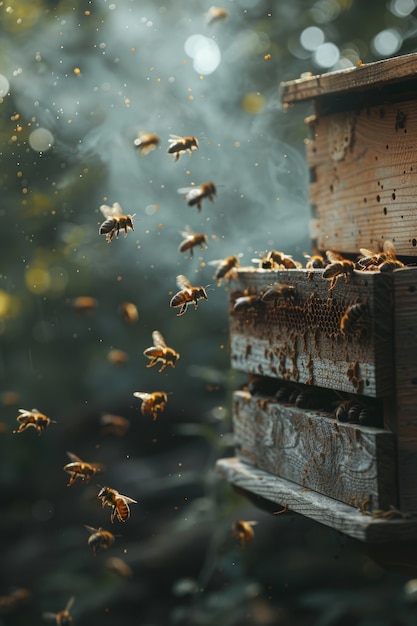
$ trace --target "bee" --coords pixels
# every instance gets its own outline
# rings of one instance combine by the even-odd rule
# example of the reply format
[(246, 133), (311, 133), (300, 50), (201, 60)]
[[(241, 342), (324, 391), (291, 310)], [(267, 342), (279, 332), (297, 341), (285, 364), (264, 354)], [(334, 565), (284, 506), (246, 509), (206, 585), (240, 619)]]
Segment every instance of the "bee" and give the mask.
[(202, 202), (205, 198), (209, 199), (211, 203), (214, 203), (214, 198), (217, 194), (217, 190), (216, 185), (212, 182), (205, 182), (198, 186), (181, 188), (178, 189), (178, 193), (185, 194), (183, 197), (187, 202), (188, 206), (197, 206), (198, 211), (201, 211)]
[(88, 463), (81, 460), (78, 456), (71, 452), (67, 451), (67, 455), (71, 460), (71, 462), (65, 465), (63, 469), (71, 476), (67, 485), (67, 487), (71, 486), (76, 480), (78, 478), (87, 485), (90, 482), (91, 478), (104, 469), (104, 465), (97, 463)]
[(194, 309), (198, 310), (198, 301), (202, 299), (209, 300), (206, 291), (207, 288), (200, 286), (194, 287), (184, 275), (178, 275), (176, 279), (177, 285), (180, 290), (172, 298), (170, 302), (170, 307), (181, 307), (177, 316), (181, 316), (185, 314), (189, 304), (194, 303)]
[(182, 152), (188, 151), (191, 155), (194, 150), (196, 150), (199, 148), (199, 144), (198, 140), (195, 136), (191, 136), (183, 137), (172, 134), (171, 133), (168, 141), (169, 145), (167, 152), (175, 155), (175, 161), (178, 161)]
[(122, 578), (131, 578), (133, 574), (133, 570), (123, 559), (116, 557), (110, 557), (106, 559), (105, 565), (108, 570), (112, 571), (116, 574)]
[(206, 234), (200, 233), (195, 233), (187, 228), (183, 231), (181, 231), (181, 234), (184, 238), (180, 245), (178, 249), (180, 253), (188, 251), (190, 252), (190, 258), (193, 258), (194, 248), (199, 245), (202, 251), (208, 243), (208, 239)]
[(135, 392), (132, 394), (142, 400), (141, 407), (141, 413), (144, 415), (152, 415), (154, 421), (156, 420), (158, 415), (158, 411), (160, 412), (164, 411), (168, 399), (167, 392), (157, 391), (152, 393), (140, 392)]
[(118, 366), (122, 366), (126, 364), (128, 360), (128, 355), (125, 351), (118, 349), (112, 349), (107, 353), (107, 358), (108, 362), (112, 365)]
[(118, 238), (120, 230), (125, 230), (125, 236), (127, 236), (128, 229), (134, 231), (133, 220), (134, 215), (124, 215), (120, 203), (116, 202), (111, 207), (107, 205), (101, 205), (100, 210), (106, 219), (101, 225), (99, 229), (99, 234), (106, 234), (106, 242), (110, 243), (114, 237)]
[(100, 418), (101, 432), (102, 435), (111, 434), (120, 437), (124, 436), (130, 427), (130, 421), (124, 417), (117, 415), (106, 413), (107, 414), (102, 414)]
[(386, 240), (383, 245), (383, 250), (385, 254), (385, 259), (378, 267), (379, 271), (384, 272), (388, 272), (392, 271), (396, 269), (405, 267), (404, 263), (397, 259), (394, 245), (390, 240)]
[(174, 368), (177, 360), (180, 358), (180, 354), (173, 349), (167, 346), (163, 337), (159, 331), (155, 330), (152, 333), (153, 346), (146, 349), (143, 353), (151, 362), (146, 367), (152, 367), (157, 364), (158, 361), (162, 363), (159, 372), (161, 372), (169, 365)]
[(42, 617), (47, 620), (55, 620), (56, 626), (67, 626), (72, 624), (73, 620), (71, 614), (70, 616), (70, 611), (74, 603), (75, 599), (74, 597), (71, 597), (68, 602), (64, 610), (57, 613), (45, 612)]
[(300, 269), (302, 264), (293, 260), (291, 255), (287, 255), (282, 252), (274, 250), (270, 250), (264, 255), (262, 255), (260, 259), (252, 259), (252, 262), (258, 263), (258, 267), (261, 269), (271, 269), (275, 270), (282, 269)]
[(214, 277), (218, 282), (219, 287), (224, 279), (228, 281), (232, 276), (234, 274), (234, 270), (240, 266), (239, 257), (235, 255), (231, 255), (222, 260), (217, 260), (209, 261), (209, 265), (216, 265), (217, 267)]
[(73, 299), (72, 304), (75, 311), (79, 314), (84, 314), (93, 312), (98, 306), (98, 302), (95, 298), (88, 296), (80, 296)]
[(355, 303), (347, 308), (340, 320), (340, 330), (342, 334), (351, 336), (364, 330), (368, 308), (366, 304), (362, 303)]
[(308, 259), (306, 263), (306, 269), (312, 270), (315, 269), (320, 269), (324, 268), (327, 264), (327, 262), (324, 257), (318, 254), (313, 255), (309, 255), (306, 253), (303, 254), (304, 258)]
[(384, 252), (375, 252), (371, 250), (364, 248), (360, 248), (360, 252), (362, 256), (358, 259), (357, 263), (357, 267), (359, 270), (376, 271), (379, 269), (380, 264), (386, 260), (386, 256)]
[(254, 539), (254, 531), (253, 527), (258, 523), (255, 521), (250, 521), (238, 520), (232, 523), (232, 534), (240, 540), (242, 547)]
[(129, 324), (133, 324), (137, 322), (139, 318), (137, 307), (133, 303), (129, 302), (122, 302), (119, 307), (119, 312), (124, 321), (125, 321)]
[(337, 282), (343, 275), (346, 283), (349, 280), (355, 268), (355, 263), (347, 259), (345, 259), (337, 253), (330, 251), (326, 251), (326, 255), (330, 262), (324, 270), (322, 275), (324, 279), (330, 280), (329, 291), (332, 291), (336, 285)]
[(157, 148), (160, 142), (160, 137), (157, 135), (152, 133), (148, 133), (144, 131), (139, 131), (138, 136), (134, 141), (134, 146), (138, 148), (141, 154), (141, 155), (145, 155)]
[(215, 6), (211, 6), (205, 15), (205, 21), (208, 26), (210, 26), (226, 20), (229, 15), (228, 11), (224, 8), (217, 7)]
[(360, 414), (363, 409), (362, 405), (354, 401), (346, 400), (339, 403), (336, 408), (334, 413), (337, 420), (342, 422), (355, 423), (359, 423), (359, 418)]
[(16, 418), (20, 425), (18, 429), (13, 431), (13, 433), (20, 433), (26, 430), (27, 428), (32, 427), (37, 431), (38, 435), (41, 435), (47, 426), (51, 423), (57, 423), (38, 411), (37, 409), (33, 409), (30, 411), (23, 409), (19, 409), (20, 415)]
[(112, 533), (101, 528), (94, 528), (85, 524), (85, 528), (90, 531), (90, 535), (88, 539), (88, 545), (92, 547), (93, 554), (95, 557), (100, 549), (104, 550), (108, 550), (113, 544), (115, 540), (115, 537)]
[(268, 288), (262, 293), (261, 298), (262, 302), (277, 304), (280, 299), (293, 299), (295, 295), (296, 291), (295, 287), (293, 285), (283, 284), (278, 284), (272, 286)]
[(125, 522), (129, 519), (130, 515), (129, 503), (137, 503), (137, 501), (121, 494), (117, 491), (107, 486), (101, 487), (97, 497), (102, 500), (102, 507), (109, 506), (112, 508), (111, 517), (111, 522), (114, 522), (115, 516), (121, 522)]
[(32, 599), (32, 595), (29, 589), (23, 588), (16, 588), (9, 594), (0, 596), (0, 615), (7, 614), (15, 610), (19, 607), (27, 603)]
[(262, 302), (261, 297), (257, 294), (252, 294), (250, 295), (246, 295), (237, 297), (234, 302), (233, 309), (234, 312), (241, 312), (246, 310), (255, 308), (257, 306)]

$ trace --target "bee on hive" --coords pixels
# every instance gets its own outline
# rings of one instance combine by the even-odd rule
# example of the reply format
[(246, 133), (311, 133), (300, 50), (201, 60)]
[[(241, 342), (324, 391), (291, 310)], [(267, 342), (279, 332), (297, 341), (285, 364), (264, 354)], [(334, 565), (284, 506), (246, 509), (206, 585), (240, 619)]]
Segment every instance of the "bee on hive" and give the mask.
[(270, 250), (265, 254), (261, 255), (260, 259), (253, 258), (251, 262), (257, 263), (260, 269), (270, 269), (274, 270), (285, 269), (300, 269), (302, 266), (302, 264), (298, 262), (293, 260), (291, 255), (287, 255), (282, 252), (275, 250)]
[(177, 193), (186, 194), (182, 197), (187, 201), (188, 206), (196, 206), (199, 212), (202, 207), (202, 202), (205, 198), (209, 199), (211, 203), (214, 203), (214, 199), (217, 194), (217, 190), (216, 185), (212, 182), (205, 182), (198, 186), (190, 187), (179, 188)]
[(142, 155), (147, 155), (150, 151), (155, 150), (158, 146), (160, 142), (160, 137), (157, 135), (152, 133), (148, 133), (144, 131), (139, 131), (138, 136), (134, 141), (134, 146), (137, 147), (141, 154)]
[(385, 254), (385, 259), (378, 267), (379, 271), (384, 272), (389, 272), (400, 268), (404, 268), (405, 264), (400, 261), (396, 256), (396, 253), (394, 245), (392, 241), (386, 240), (383, 246), (383, 250)]
[(113, 544), (115, 540), (115, 536), (112, 533), (101, 528), (96, 528), (89, 526), (85, 525), (85, 527), (90, 533), (88, 540), (88, 545), (91, 546), (94, 556), (96, 556), (99, 550), (108, 550)]
[(82, 461), (78, 456), (71, 452), (67, 451), (67, 454), (71, 461), (71, 462), (65, 465), (63, 469), (71, 476), (67, 485), (67, 486), (71, 486), (76, 480), (78, 478), (87, 485), (93, 476), (104, 470), (104, 466), (99, 463), (90, 463)]
[(115, 516), (121, 522), (126, 522), (130, 516), (130, 512), (129, 503), (137, 503), (137, 501), (129, 497), (122, 495), (118, 491), (107, 486), (101, 487), (97, 497), (102, 500), (102, 507), (106, 506), (106, 505), (111, 507), (111, 522), (114, 522)]
[(307, 259), (306, 264), (306, 269), (312, 270), (316, 269), (320, 269), (324, 268), (327, 264), (328, 263), (325, 258), (321, 255), (320, 254), (310, 255), (306, 253), (305, 252), (303, 256)]
[(151, 362), (146, 367), (152, 367), (158, 363), (156, 362), (161, 362), (162, 364), (158, 372), (161, 372), (169, 365), (174, 368), (177, 360), (180, 358), (180, 354), (171, 348), (167, 346), (163, 337), (159, 331), (156, 330), (152, 332), (152, 338), (154, 345), (146, 349), (143, 353)]
[(332, 251), (326, 251), (326, 255), (330, 262), (324, 270), (322, 275), (325, 280), (330, 280), (329, 291), (332, 291), (336, 285), (337, 281), (342, 277), (344, 277), (346, 283), (349, 280), (355, 269), (355, 263)]
[(20, 422), (18, 429), (13, 431), (13, 433), (20, 433), (26, 430), (27, 428), (32, 427), (37, 431), (38, 435), (41, 435), (50, 423), (57, 423), (45, 415), (41, 413), (36, 409), (33, 409), (30, 411), (23, 409), (19, 409), (20, 415), (16, 418), (18, 422)]
[(340, 320), (340, 330), (343, 335), (350, 336), (360, 334), (365, 331), (369, 313), (367, 305), (364, 303), (356, 303), (347, 307)]
[(107, 205), (101, 205), (100, 210), (106, 219), (101, 225), (99, 229), (99, 235), (106, 234), (106, 242), (110, 243), (114, 237), (118, 238), (120, 230), (124, 230), (126, 236), (129, 229), (134, 231), (133, 220), (134, 215), (124, 215), (121, 207), (119, 203), (115, 202), (111, 207)]
[(202, 299), (208, 300), (208, 298), (205, 287), (199, 286), (193, 286), (187, 278), (183, 275), (178, 275), (176, 279), (177, 285), (180, 290), (172, 298), (170, 302), (170, 306), (175, 308), (177, 307), (181, 307), (177, 316), (181, 316), (185, 314), (189, 304), (194, 303), (194, 309), (197, 310), (198, 306), (198, 301)]
[(207, 234), (199, 233), (192, 232), (188, 227), (183, 231), (181, 231), (181, 234), (184, 238), (179, 247), (179, 252), (183, 252), (190, 251), (190, 258), (193, 258), (194, 248), (199, 245), (201, 250), (205, 249), (208, 242)]
[(152, 415), (154, 421), (157, 419), (158, 413), (164, 411), (168, 398), (167, 392), (157, 391), (152, 393), (140, 392), (134, 392), (133, 395), (138, 398), (142, 400), (141, 407), (141, 413), (144, 415)]
[(47, 612), (43, 613), (43, 618), (47, 620), (54, 620), (57, 626), (69, 626), (73, 621), (70, 611), (74, 603), (75, 599), (74, 597), (71, 597), (67, 603), (66, 607), (61, 612), (55, 613)]
[(167, 152), (175, 155), (175, 161), (178, 161), (182, 152), (188, 151), (191, 155), (194, 150), (196, 150), (199, 148), (199, 144), (198, 139), (194, 136), (188, 136), (184, 137), (171, 134), (168, 141), (169, 145)]
[(292, 285), (285, 284), (281, 283), (282, 284), (277, 284), (267, 288), (262, 292), (261, 299), (262, 302), (272, 304), (276, 306), (280, 300), (283, 301), (286, 299), (294, 299), (296, 292), (296, 288)]

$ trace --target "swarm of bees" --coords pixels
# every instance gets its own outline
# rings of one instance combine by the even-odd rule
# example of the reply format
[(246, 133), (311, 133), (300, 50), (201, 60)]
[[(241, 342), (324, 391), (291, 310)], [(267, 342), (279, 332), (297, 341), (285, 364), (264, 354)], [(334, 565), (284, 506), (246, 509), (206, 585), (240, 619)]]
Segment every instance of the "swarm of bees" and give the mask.
[(141, 413), (144, 415), (152, 415), (154, 421), (158, 416), (158, 412), (162, 412), (165, 408), (168, 400), (168, 396), (166, 392), (157, 391), (152, 393), (140, 392), (134, 392), (133, 395), (138, 398), (142, 400), (141, 407)]
[(206, 291), (207, 287), (197, 286), (193, 286), (189, 280), (183, 275), (178, 275), (176, 279), (177, 286), (180, 290), (172, 298), (169, 305), (174, 308), (180, 308), (180, 310), (177, 314), (177, 316), (181, 316), (185, 314), (189, 304), (194, 303), (194, 309), (198, 310), (198, 301), (203, 299), (208, 300), (208, 297)]
[(90, 463), (82, 461), (78, 456), (71, 452), (67, 451), (67, 454), (71, 461), (71, 462), (65, 465), (63, 469), (71, 476), (67, 485), (69, 487), (79, 478), (81, 482), (88, 484), (93, 476), (104, 470), (104, 466), (99, 463)]
[(130, 515), (129, 503), (137, 503), (137, 501), (127, 496), (120, 494), (117, 490), (106, 486), (101, 487), (97, 497), (101, 500), (103, 509), (106, 506), (111, 507), (111, 522), (113, 523), (116, 516), (119, 522), (125, 522), (129, 519)]
[(126, 236), (129, 229), (134, 231), (133, 220), (134, 215), (125, 215), (119, 203), (115, 202), (111, 207), (104, 204), (100, 206), (100, 210), (106, 219), (100, 226), (99, 231), (99, 235), (106, 234), (106, 242), (110, 243), (114, 237), (118, 238), (120, 230), (124, 230)]
[(153, 346), (145, 349), (143, 353), (150, 361), (147, 365), (148, 368), (155, 366), (158, 362), (162, 363), (159, 372), (164, 371), (168, 365), (175, 368), (176, 362), (180, 357), (180, 354), (166, 345), (164, 338), (158, 330), (154, 330), (152, 333)]
[(45, 415), (41, 413), (36, 409), (29, 411), (25, 409), (19, 409), (20, 414), (16, 419), (20, 424), (17, 430), (14, 430), (13, 433), (20, 433), (31, 427), (33, 427), (40, 436), (43, 433), (47, 426), (48, 426), (52, 423), (56, 423), (55, 421)]

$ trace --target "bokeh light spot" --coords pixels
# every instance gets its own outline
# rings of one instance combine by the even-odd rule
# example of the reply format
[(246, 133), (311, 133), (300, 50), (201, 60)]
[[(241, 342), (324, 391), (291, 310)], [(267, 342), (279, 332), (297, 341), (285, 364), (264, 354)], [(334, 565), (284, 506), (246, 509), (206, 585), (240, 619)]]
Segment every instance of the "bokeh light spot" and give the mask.
[(248, 113), (253, 114), (257, 114), (264, 108), (265, 104), (265, 99), (263, 95), (258, 92), (248, 92), (243, 96), (242, 101), (242, 108)]
[(42, 128), (37, 128), (30, 133), (28, 141), (31, 148), (35, 151), (40, 152), (44, 152), (48, 150), (53, 146), (54, 142), (54, 138), (52, 134), (48, 129)]

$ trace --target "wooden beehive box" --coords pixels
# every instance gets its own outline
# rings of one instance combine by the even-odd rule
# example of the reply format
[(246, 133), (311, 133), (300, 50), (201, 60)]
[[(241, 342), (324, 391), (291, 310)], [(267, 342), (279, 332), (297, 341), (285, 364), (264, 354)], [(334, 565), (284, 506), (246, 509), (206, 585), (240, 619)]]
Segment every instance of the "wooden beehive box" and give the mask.
[[(417, 432), (417, 55), (411, 55), (281, 84), (281, 98), (289, 108), (299, 101), (314, 101), (315, 114), (306, 120), (311, 137), (307, 142), (306, 156), (310, 170), (311, 230), (312, 248), (322, 254), (330, 249), (355, 262), (361, 249), (382, 251), (384, 242), (391, 241), (405, 267), (386, 272), (359, 269), (332, 282), (323, 278), (323, 269), (286, 269), (238, 268), (230, 282), (230, 346), (232, 367), (248, 373), (248, 386), (233, 393), (233, 422), (236, 444), (236, 458), (219, 460), (216, 469), (234, 485), (363, 540), (376, 542), (417, 538)], [(339, 405), (360, 405), (359, 421), (347, 423)], [(355, 311), (361, 312), (348, 329), (341, 320)]]

